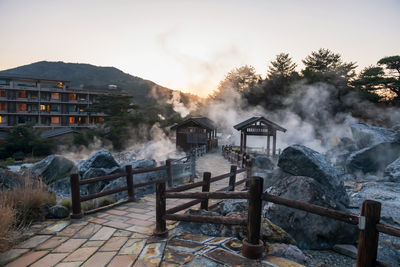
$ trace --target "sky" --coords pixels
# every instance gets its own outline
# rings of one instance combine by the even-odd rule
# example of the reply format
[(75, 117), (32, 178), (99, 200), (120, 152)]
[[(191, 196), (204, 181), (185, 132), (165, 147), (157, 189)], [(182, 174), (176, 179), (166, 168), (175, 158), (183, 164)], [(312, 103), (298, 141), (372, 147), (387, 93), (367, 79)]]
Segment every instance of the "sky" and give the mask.
[(228, 71), (246, 64), (254, 66), (257, 72), (265, 76), (269, 63), (281, 52), (289, 53), (300, 69), (302, 60), (313, 51), (324, 48), (340, 53), (345, 61), (357, 61), (359, 71), (364, 67), (375, 64), (381, 57), (400, 54), (400, 0), (369, 1), (343, 0), (280, 0), (255, 0), (251, 1), (227, 0), (162, 0), (158, 1), (112, 0), (0, 0), (0, 70), (7, 69), (44, 60), (91, 64), (101, 66), (113, 66), (132, 75), (151, 80), (166, 87), (205, 96), (215, 89)]

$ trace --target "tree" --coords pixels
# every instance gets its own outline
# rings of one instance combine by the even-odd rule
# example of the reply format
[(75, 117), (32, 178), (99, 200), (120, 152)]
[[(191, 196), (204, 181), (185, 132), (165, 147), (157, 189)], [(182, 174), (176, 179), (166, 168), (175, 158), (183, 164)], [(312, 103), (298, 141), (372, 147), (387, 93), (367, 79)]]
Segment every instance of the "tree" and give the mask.
[(281, 53), (276, 56), (276, 57), (275, 61), (271, 61), (271, 67), (270, 65), (268, 70), (267, 77), (270, 79), (276, 77), (291, 77), (296, 71), (297, 64), (293, 62), (292, 61), (292, 60), (287, 53)]
[(328, 49), (321, 48), (317, 51), (314, 51), (302, 61), (306, 68), (302, 72), (303, 76), (311, 82), (323, 81), (335, 83), (335, 81), (340, 80), (347, 82), (348, 81), (355, 76), (355, 68), (357, 67), (355, 62), (342, 62), (341, 55), (333, 52)]
[(397, 56), (393, 56), (385, 57), (383, 58), (378, 61), (378, 65), (382, 66), (382, 64), (385, 68), (385, 76), (384, 83), (387, 89), (391, 91), (396, 94), (396, 100), (400, 100), (400, 55), (395, 55)]
[(370, 66), (363, 69), (355, 80), (350, 83), (362, 93), (365, 98), (374, 102), (381, 100), (381, 96), (375, 93), (378, 90), (384, 89), (384, 78), (385, 80), (384, 73), (385, 75), (383, 68), (376, 66)]
[(247, 65), (240, 67), (235, 69), (231, 71), (226, 75), (224, 80), (221, 81), (216, 92), (213, 94), (212, 98), (217, 99), (223, 99), (227, 96), (231, 95), (232, 90), (241, 93), (245, 93), (253, 88), (258, 85), (261, 80), (261, 76), (258, 74), (256, 74), (254, 67)]

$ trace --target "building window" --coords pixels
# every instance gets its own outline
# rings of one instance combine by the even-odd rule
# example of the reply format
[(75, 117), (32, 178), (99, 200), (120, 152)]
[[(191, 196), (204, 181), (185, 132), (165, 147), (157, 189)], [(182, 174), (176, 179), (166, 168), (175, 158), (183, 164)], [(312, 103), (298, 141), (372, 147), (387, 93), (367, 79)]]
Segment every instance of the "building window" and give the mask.
[(18, 91), (17, 97), (20, 98), (26, 98), (27, 96), (25, 95), (27, 95), (25, 90), (21, 91)]
[(85, 95), (79, 95), (79, 100), (82, 101), (86, 101), (87, 100)]
[(27, 105), (25, 104), (17, 104), (17, 111), (27, 111)]
[(83, 108), (80, 108), (79, 111), (81, 113), (85, 112)]
[(60, 94), (58, 93), (51, 93), (51, 99), (58, 100), (60, 98)]
[(4, 122), (3, 121), (2, 116), (0, 116), (0, 123)]
[(77, 100), (77, 94), (70, 93), (69, 96), (69, 100)]
[(55, 116), (51, 117), (51, 123), (54, 124), (59, 124), (60, 122), (60, 117), (53, 117)]
[(46, 110), (46, 106), (44, 105), (40, 105), (40, 109), (41, 111), (45, 111)]
[(75, 121), (75, 117), (69, 117), (69, 123), (71, 124), (75, 124), (76, 122)]
[(5, 111), (6, 109), (6, 103), (0, 103), (0, 110)]
[(104, 118), (103, 117), (99, 117), (98, 120), (98, 122), (104, 122)]
[(50, 111), (55, 112), (59, 112), (60, 108), (60, 106), (58, 105), (51, 105), (50, 107)]
[(0, 97), (6, 97), (6, 91), (4, 90), (0, 90)]

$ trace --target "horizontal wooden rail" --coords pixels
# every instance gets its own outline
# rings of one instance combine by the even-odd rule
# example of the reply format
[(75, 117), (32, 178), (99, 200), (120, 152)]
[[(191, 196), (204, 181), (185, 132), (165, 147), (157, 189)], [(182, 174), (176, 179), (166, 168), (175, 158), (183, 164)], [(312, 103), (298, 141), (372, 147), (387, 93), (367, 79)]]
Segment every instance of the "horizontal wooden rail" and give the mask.
[(123, 191), (127, 191), (128, 190), (128, 186), (123, 186), (125, 187), (122, 187), (105, 191), (88, 195), (86, 196), (81, 196), (80, 198), (81, 202), (86, 201), (97, 198), (112, 194), (118, 193)]
[(179, 192), (191, 189), (205, 185), (203, 181), (198, 181), (200, 182), (197, 182), (189, 184), (179, 186), (167, 189), (166, 192)]
[(327, 217), (346, 222), (352, 224), (357, 225), (359, 221), (359, 216), (336, 210), (307, 203), (305, 202), (295, 200), (291, 200), (276, 196), (266, 193), (261, 196), (263, 200), (293, 208), (301, 210), (322, 216)]
[(247, 199), (248, 197), (248, 193), (246, 192), (185, 192), (166, 192), (165, 194), (166, 198), (190, 199)]
[(400, 228), (396, 227), (386, 224), (378, 223), (376, 226), (377, 231), (383, 233), (394, 236), (399, 237), (400, 237)]
[(81, 180), (79, 182), (80, 185), (83, 185), (97, 182), (102, 181), (111, 180), (126, 176), (128, 174), (124, 172), (125, 173), (117, 173), (104, 176), (92, 178)]
[(167, 214), (172, 214), (180, 211), (191, 207), (197, 204), (201, 203), (201, 200), (197, 199), (182, 204), (175, 207), (171, 208), (167, 210), (166, 211)]
[(211, 216), (195, 215), (183, 214), (185, 215), (175, 214), (167, 214), (163, 217), (168, 220), (181, 221), (193, 222), (206, 223), (220, 224), (235, 225), (247, 225), (247, 219), (243, 218), (232, 217), (220, 216)]
[(167, 179), (158, 179), (160, 180), (155, 180), (141, 183), (135, 184), (133, 184), (133, 188), (137, 188), (146, 186), (151, 185), (158, 183), (167, 181)]
[(150, 168), (136, 169), (132, 170), (132, 174), (137, 174), (149, 172), (162, 170), (166, 170), (167, 168), (167, 166), (161, 166), (159, 167)]
[(211, 183), (214, 182), (227, 178), (231, 176), (231, 173), (228, 173), (224, 174), (217, 176), (211, 178), (210, 181)]
[(235, 186), (245, 183), (247, 180), (248, 182), (248, 178), (243, 178), (245, 179), (239, 180), (239, 181), (235, 183)]

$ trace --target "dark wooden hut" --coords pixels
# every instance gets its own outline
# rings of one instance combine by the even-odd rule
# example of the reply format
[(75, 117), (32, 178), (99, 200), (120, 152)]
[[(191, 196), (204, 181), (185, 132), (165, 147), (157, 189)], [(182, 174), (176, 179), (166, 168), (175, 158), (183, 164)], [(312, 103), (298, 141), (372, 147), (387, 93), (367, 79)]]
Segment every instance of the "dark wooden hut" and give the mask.
[(170, 129), (176, 131), (176, 146), (181, 148), (186, 152), (198, 147), (202, 145), (206, 145), (206, 150), (209, 151), (214, 148), (218, 147), (217, 134), (217, 129), (213, 121), (205, 117), (194, 117), (172, 126)]
[(267, 136), (267, 153), (269, 156), (270, 148), (270, 137), (274, 138), (273, 139), (272, 150), (272, 155), (275, 156), (276, 154), (276, 136), (277, 131), (286, 132), (286, 129), (273, 122), (268, 120), (261, 116), (256, 116), (258, 117), (253, 117), (234, 126), (235, 129), (241, 132), (240, 149), (241, 152), (245, 152), (246, 148), (247, 136)]

